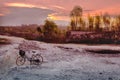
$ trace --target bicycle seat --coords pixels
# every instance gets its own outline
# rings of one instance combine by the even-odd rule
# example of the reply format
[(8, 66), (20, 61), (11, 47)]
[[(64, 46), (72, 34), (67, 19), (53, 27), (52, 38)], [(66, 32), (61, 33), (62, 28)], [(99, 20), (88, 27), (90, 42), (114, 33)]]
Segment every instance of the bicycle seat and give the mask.
[(26, 56), (25, 55), (25, 51), (21, 50), (19, 50), (19, 55), (22, 57)]

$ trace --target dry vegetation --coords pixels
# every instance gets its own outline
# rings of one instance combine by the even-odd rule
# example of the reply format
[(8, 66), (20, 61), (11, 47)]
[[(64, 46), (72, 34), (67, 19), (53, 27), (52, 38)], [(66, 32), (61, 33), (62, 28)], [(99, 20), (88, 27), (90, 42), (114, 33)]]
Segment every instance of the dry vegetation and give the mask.
[(0, 29), (0, 33), (1, 35), (14, 36), (22, 37), (26, 39), (31, 39), (32, 40), (33, 39), (34, 40), (39, 37), (39, 34), (36, 29), (38, 27), (30, 26), (15, 26), (17, 27), (13, 26), (8, 26), (10, 27), (4, 26), (5, 27), (1, 26)]
[[(65, 42), (69, 43), (68, 42), (76, 43), (80, 43), (95, 44), (120, 44), (120, 32), (112, 31), (105, 31), (99, 32), (91, 31), (93, 32), (89, 31), (90, 32), (86, 31), (70, 31), (66, 33), (65, 31), (58, 29), (57, 28), (57, 32), (53, 33), (55, 32), (50, 32), (49, 35), (46, 31), (46, 33), (42, 32), (44, 31), (40, 32), (37, 30), (37, 26), (35, 27), (31, 27), (25, 26), (27, 27), (0, 27), (0, 33), (1, 35), (16, 36), (26, 38), (24, 39), (36, 40), (48, 42), (55, 43), (67, 43)], [(45, 34), (47, 35), (44, 35)]]
[(4, 38), (0, 38), (0, 44), (10, 44), (10, 40)]
[(68, 42), (77, 43), (82, 43), (97, 44), (120, 44), (120, 32), (109, 31), (103, 32), (88, 32), (84, 33), (80, 32), (76, 33), (73, 31), (71, 32), (69, 32), (66, 37), (66, 41)]
[[(65, 29), (61, 28), (61, 29), (58, 28), (54, 31), (48, 30), (50, 29), (43, 30), (43, 27), (45, 26), (41, 25), (42, 26), (34, 25), (23, 25), (25, 26), (22, 25), (20, 26), (0, 26), (0, 35), (15, 36), (20, 37), (31, 40), (35, 40), (47, 42), (54, 43), (61, 43), (65, 42)], [(50, 32), (47, 31), (52, 31)]]

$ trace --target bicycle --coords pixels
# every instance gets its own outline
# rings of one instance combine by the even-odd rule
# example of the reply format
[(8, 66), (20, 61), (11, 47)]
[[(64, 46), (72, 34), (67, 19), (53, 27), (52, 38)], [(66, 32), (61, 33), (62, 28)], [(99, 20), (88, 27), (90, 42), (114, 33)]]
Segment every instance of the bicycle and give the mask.
[[(35, 65), (39, 65), (43, 63), (43, 56), (42, 58), (41, 54), (36, 53), (38, 54), (32, 54), (32, 56), (30, 57), (27, 56), (25, 52), (26, 51), (20, 50), (19, 51), (19, 55), (16, 60), (16, 64), (19, 66), (24, 65), (27, 59), (30, 63), (30, 65), (34, 64)], [(35, 51), (32, 52), (35, 53)]]

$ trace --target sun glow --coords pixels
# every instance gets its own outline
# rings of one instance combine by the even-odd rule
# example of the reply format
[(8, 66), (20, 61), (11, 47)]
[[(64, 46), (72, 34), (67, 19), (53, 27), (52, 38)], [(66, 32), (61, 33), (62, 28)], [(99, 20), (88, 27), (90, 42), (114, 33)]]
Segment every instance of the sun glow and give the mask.
[(47, 18), (53, 20), (57, 20), (57, 17), (56, 17), (51, 14), (49, 14)]
[(68, 21), (69, 21), (69, 17), (67, 16), (59, 16), (54, 14), (56, 13), (52, 14), (49, 14), (47, 18), (48, 19), (55, 20)]

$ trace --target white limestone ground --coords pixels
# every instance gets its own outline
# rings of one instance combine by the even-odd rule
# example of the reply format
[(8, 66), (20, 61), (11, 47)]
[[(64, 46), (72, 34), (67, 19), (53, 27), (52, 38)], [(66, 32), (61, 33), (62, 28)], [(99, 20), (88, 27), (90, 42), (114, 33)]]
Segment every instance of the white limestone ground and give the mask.
[[(68, 44), (50, 44), (42, 42), (26, 40), (22, 38), (14, 37), (0, 36), (0, 38), (7, 38), (11, 40), (11, 44), (5, 45), (0, 45), (0, 80), (120, 80), (120, 54), (103, 54), (105, 55), (90, 53), (91, 52), (86, 52), (85, 49), (105, 49), (120, 50), (120, 46), (112, 45), (86, 45)], [(30, 66), (29, 62), (26, 62), (26, 64), (22, 66), (17, 66), (16, 63), (16, 59), (18, 56), (19, 51), (18, 49), (19, 45), (23, 45), (23, 47), (22, 47), (26, 52), (29, 50), (33, 50), (37, 49), (37, 52), (42, 54), (41, 55), (44, 57), (44, 61), (42, 65), (40, 66), (39, 67), (34, 65)], [(28, 53), (26, 54), (30, 54), (32, 53)]]

